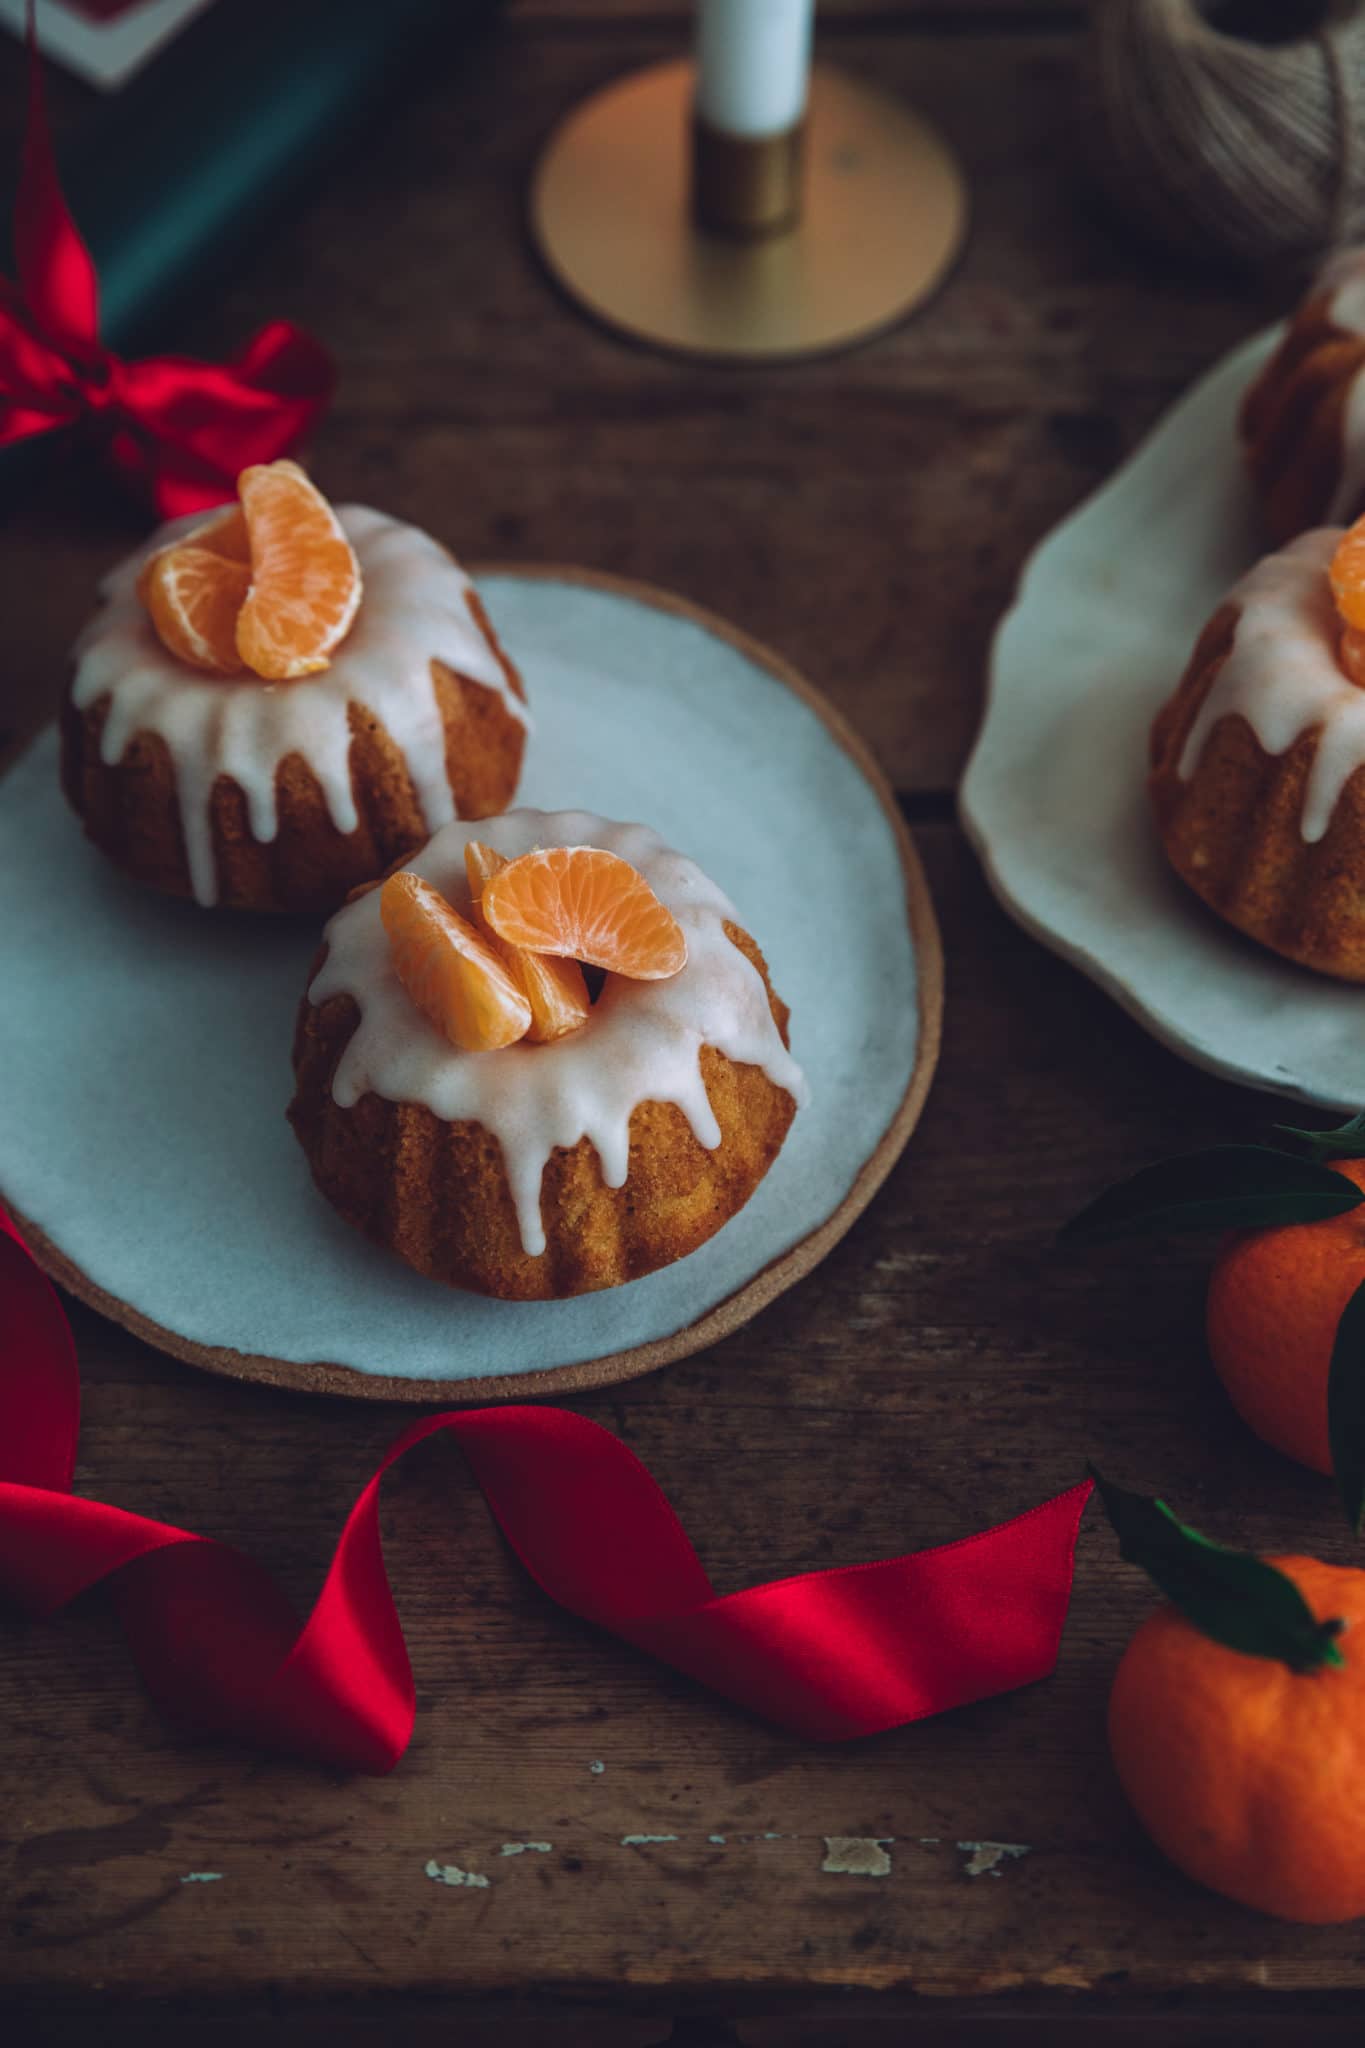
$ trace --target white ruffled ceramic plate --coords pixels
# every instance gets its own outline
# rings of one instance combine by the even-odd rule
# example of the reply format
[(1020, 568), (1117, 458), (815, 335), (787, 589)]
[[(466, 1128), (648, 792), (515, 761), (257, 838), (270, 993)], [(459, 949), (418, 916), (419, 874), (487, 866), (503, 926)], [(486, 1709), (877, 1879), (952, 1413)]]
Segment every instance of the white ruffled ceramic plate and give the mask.
[(286, 1121), (293, 1019), (319, 935), (316, 922), (212, 916), (126, 883), (86, 843), (57, 790), (55, 736), (43, 736), (0, 784), (0, 1186), (49, 1270), (85, 1299), (175, 1354), (218, 1371), (299, 1387), (391, 1399), (514, 1398), (624, 1379), (717, 1340), (810, 1269), (850, 1226), (903, 1148), (925, 1096), (938, 1051), (942, 964), (933, 912), (904, 824), (874, 764), (832, 709), (788, 667), (727, 627), (655, 591), (561, 571), (484, 578), (495, 622), (525, 671), (536, 727), (518, 800), (547, 809), (575, 806), (648, 822), (719, 881), (766, 952), (814, 1098), (748, 1207), (694, 1256), (627, 1287), (562, 1303), (504, 1303), (446, 1289), (364, 1242), (317, 1195)]
[(1325, 1107), (1365, 1106), (1365, 992), (1297, 968), (1238, 935), (1199, 903), (1169, 871), (1148, 813), (1145, 784), (1149, 724), (1184, 668), (1196, 635), (1233, 583), (1264, 550), (1233, 430), (1242, 392), (1278, 337), (1262, 334), (1218, 364), (1165, 418), (1113, 480), (1049, 536), (1033, 555), (994, 643), (987, 713), (961, 789), (960, 814), (998, 898), (1029, 932), (1089, 974), (1168, 1047), (1220, 1075)]

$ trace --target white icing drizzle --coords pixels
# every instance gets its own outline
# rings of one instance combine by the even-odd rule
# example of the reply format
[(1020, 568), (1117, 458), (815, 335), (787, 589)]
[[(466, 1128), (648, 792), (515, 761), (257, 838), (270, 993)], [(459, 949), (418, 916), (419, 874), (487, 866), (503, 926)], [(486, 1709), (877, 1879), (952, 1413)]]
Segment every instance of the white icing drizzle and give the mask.
[(1339, 528), (1323, 528), (1301, 535), (1286, 549), (1263, 559), (1230, 593), (1227, 601), (1239, 608), (1232, 646), (1187, 738), (1177, 770), (1183, 781), (1192, 776), (1211, 732), (1220, 720), (1235, 713), (1247, 720), (1266, 754), (1281, 756), (1303, 733), (1317, 731), (1316, 750), (1305, 793), (1300, 832), (1306, 844), (1324, 837), (1340, 794), (1353, 772), (1365, 764), (1365, 689), (1355, 685), (1340, 666), (1337, 651), (1342, 625), (1333, 600), (1327, 573), (1342, 532)]
[(530, 722), (469, 606), (470, 580), (438, 543), (420, 530), (364, 507), (347, 506), (337, 512), (360, 563), (363, 592), (355, 623), (324, 672), (292, 682), (270, 684), (249, 676), (218, 679), (185, 666), (162, 644), (136, 594), (137, 577), (148, 555), (202, 520), (173, 521), (109, 575), (101, 587), (104, 604), (77, 641), (72, 699), (80, 710), (109, 699), (100, 756), (112, 766), (139, 732), (162, 738), (174, 763), (188, 868), (196, 900), (210, 906), (218, 895), (210, 819), (210, 796), (217, 777), (228, 776), (244, 790), (252, 837), (266, 844), (277, 834), (275, 774), (288, 755), (301, 754), (322, 787), (330, 818), (341, 834), (359, 825), (350, 770), (349, 705), (368, 707), (404, 755), (428, 829), (435, 831), (455, 815), (446, 773), (444, 732), (430, 666), (433, 658), (495, 692), (523, 726)]
[(722, 1137), (703, 1084), (699, 1051), (708, 1044), (736, 1063), (755, 1065), (804, 1107), (807, 1086), (773, 1019), (762, 977), (724, 932), (724, 920), (737, 921), (733, 905), (693, 862), (667, 848), (653, 831), (641, 825), (612, 823), (589, 813), (520, 810), (473, 824), (451, 823), (406, 865), (467, 914), (469, 902), (462, 849), (478, 837), (511, 859), (536, 847), (589, 845), (617, 853), (642, 873), (683, 929), (689, 950), (686, 966), (670, 979), (648, 982), (610, 975), (585, 1025), (558, 1041), (473, 1054), (457, 1051), (412, 1003), (393, 970), (376, 888), (335, 915), (325, 928), (327, 957), (308, 993), (314, 1005), (341, 993), (353, 997), (362, 1014), (333, 1077), (334, 1101), (349, 1109), (366, 1093), (423, 1105), (445, 1121), (475, 1120), (498, 1138), (526, 1253), (538, 1257), (546, 1247), (540, 1201), (542, 1173), (553, 1150), (590, 1139), (607, 1185), (619, 1189), (628, 1178), (630, 1113), (644, 1101), (676, 1103), (702, 1146), (715, 1150)]

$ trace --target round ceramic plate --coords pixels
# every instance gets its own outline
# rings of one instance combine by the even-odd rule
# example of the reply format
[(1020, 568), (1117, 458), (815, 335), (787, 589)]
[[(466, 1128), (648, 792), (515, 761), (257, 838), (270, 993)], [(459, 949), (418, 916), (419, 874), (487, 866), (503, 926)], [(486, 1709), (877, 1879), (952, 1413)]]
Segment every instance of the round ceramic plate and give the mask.
[(1149, 816), (1145, 787), (1149, 725), (1181, 675), (1198, 632), (1236, 580), (1264, 550), (1234, 431), (1241, 396), (1279, 331), (1253, 340), (1223, 361), (1175, 407), (1114, 479), (1044, 541), (1032, 557), (994, 645), (987, 714), (962, 786), (960, 813), (999, 900), (1028, 931), (1088, 973), (1172, 1050), (1222, 1076), (1326, 1107), (1365, 1105), (1365, 993), (1291, 965), (1236, 933), (1202, 906), (1169, 870)]
[(718, 880), (767, 954), (814, 1097), (749, 1206), (698, 1253), (630, 1286), (565, 1302), (505, 1303), (445, 1289), (353, 1234), (316, 1193), (286, 1121), (293, 1021), (319, 935), (313, 922), (210, 915), (127, 884), (87, 845), (58, 792), (55, 735), (44, 734), (0, 784), (0, 1060), (0, 1187), (40, 1259), (69, 1290), (171, 1353), (213, 1370), (291, 1387), (385, 1399), (513, 1399), (625, 1380), (717, 1341), (810, 1270), (851, 1226), (906, 1143), (926, 1095), (939, 1048), (942, 972), (938, 934), (922, 873), (892, 797), (865, 749), (815, 690), (778, 659), (720, 622), (656, 591), (574, 571), (490, 572), (480, 580), (496, 624), (524, 670), (536, 724), (518, 801), (549, 809), (576, 806), (650, 823)]

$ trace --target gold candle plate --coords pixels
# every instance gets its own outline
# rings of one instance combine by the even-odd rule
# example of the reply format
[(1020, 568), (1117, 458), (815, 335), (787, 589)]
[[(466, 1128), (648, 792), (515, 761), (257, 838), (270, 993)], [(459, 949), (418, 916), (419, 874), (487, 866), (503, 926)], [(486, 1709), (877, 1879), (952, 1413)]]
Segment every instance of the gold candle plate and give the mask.
[[(616, 82), (575, 108), (553, 134), (536, 169), (531, 196), (531, 230), (552, 276), (591, 314), (636, 339), (684, 355), (752, 362), (810, 356), (850, 347), (900, 320), (939, 285), (961, 246), (967, 223), (967, 188), (956, 161), (934, 129), (892, 97), (822, 66), (813, 71), (808, 115), (799, 134), (800, 206), (794, 225), (774, 231), (739, 232), (749, 201), (738, 191), (732, 207), (713, 182), (725, 163), (706, 132), (694, 187), (693, 121), (694, 69), (686, 61), (663, 64)], [(735, 219), (736, 231), (719, 233), (698, 223), (699, 204), (708, 219)]]

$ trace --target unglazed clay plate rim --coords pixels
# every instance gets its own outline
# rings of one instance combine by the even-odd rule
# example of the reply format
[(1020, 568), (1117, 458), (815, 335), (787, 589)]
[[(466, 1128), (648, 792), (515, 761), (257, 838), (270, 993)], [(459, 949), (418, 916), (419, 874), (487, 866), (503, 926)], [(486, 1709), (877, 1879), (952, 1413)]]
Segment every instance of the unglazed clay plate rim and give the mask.
[(1365, 1102), (1365, 1055), (1360, 990), (1289, 963), (1236, 932), (1203, 906), (1169, 871), (1148, 811), (1145, 787), (1149, 723), (1178, 680), (1198, 632), (1236, 579), (1266, 550), (1235, 432), (1240, 397), (1283, 331), (1277, 326), (1224, 356), (1166, 415), (1110, 480), (1034, 549), (993, 644), (985, 715), (960, 790), (959, 817), (999, 902), (1028, 933), (1089, 976), (1169, 1050), (1221, 1078), (1328, 1108), (1356, 1108)]
[(569, 1394), (633, 1379), (706, 1348), (739, 1329), (816, 1266), (850, 1229), (884, 1181), (916, 1126), (936, 1068), (942, 1031), (943, 961), (939, 930), (925, 876), (895, 797), (867, 747), (830, 702), (791, 665), (740, 630), (688, 601), (638, 581), (572, 567), (491, 564), (477, 574), (578, 585), (686, 619), (760, 667), (809, 707), (866, 783), (891, 832), (904, 878), (908, 943), (914, 959), (918, 1017), (914, 1060), (907, 1086), (891, 1119), (841, 1199), (825, 1219), (725, 1298), (673, 1333), (600, 1356), (538, 1371), (453, 1380), (378, 1374), (341, 1364), (295, 1361), (196, 1342), (161, 1324), (95, 1282), (13, 1203), (5, 1203), (35, 1256), (49, 1276), (80, 1301), (163, 1352), (214, 1374), (296, 1391), (368, 1400), (448, 1405), (483, 1404)]

